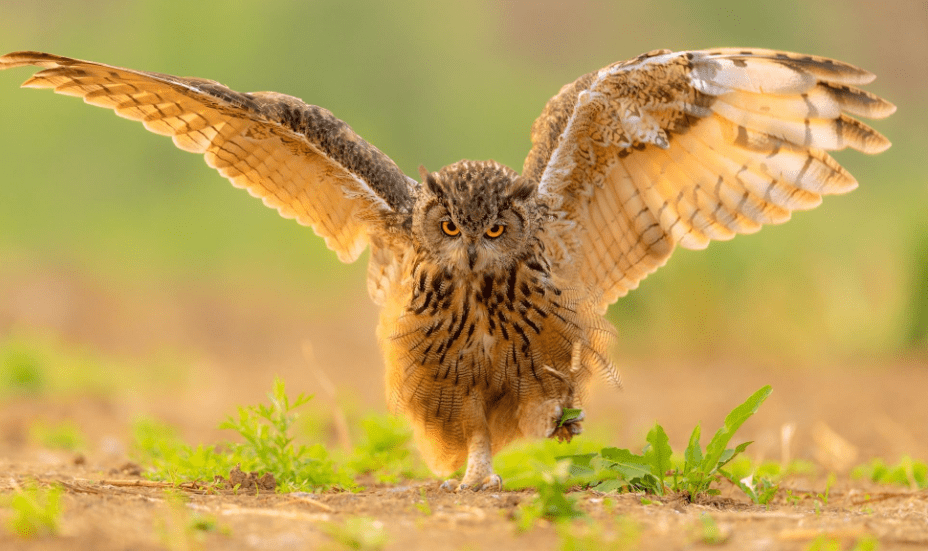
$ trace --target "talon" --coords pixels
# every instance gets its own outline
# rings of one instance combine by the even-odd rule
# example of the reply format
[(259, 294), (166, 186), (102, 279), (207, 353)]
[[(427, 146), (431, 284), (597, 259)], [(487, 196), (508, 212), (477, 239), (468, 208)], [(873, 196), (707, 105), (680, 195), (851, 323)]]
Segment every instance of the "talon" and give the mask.
[(557, 438), (560, 443), (565, 441), (570, 442), (574, 436), (581, 434), (583, 430), (582, 425), (578, 420), (572, 420), (574, 421), (567, 422), (563, 425), (555, 430), (550, 437), (553, 438)]
[(467, 491), (465, 490), (471, 489), (469, 485), (464, 483), (460, 483), (457, 487), (455, 491), (458, 492)]
[(501, 477), (495, 473), (485, 478), (482, 484), (475, 490), (486, 491), (494, 490), (497, 491), (501, 491), (503, 488), (503, 483)]
[(445, 481), (440, 485), (440, 490), (451, 492), (457, 491), (459, 488), (459, 483), (457, 479), (449, 479)]
[(503, 485), (501, 477), (495, 473), (488, 476), (472, 488), (467, 487), (468, 486), (461, 484), (466, 487), (464, 489), (471, 489), (475, 492), (482, 491), (500, 491), (503, 489)]

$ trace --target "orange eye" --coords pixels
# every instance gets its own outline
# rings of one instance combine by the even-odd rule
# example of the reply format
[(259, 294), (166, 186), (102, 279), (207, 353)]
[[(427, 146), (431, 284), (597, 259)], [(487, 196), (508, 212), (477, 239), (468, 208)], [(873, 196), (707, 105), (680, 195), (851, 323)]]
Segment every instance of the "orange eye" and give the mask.
[(500, 236), (504, 233), (505, 226), (498, 224), (494, 224), (491, 228), (486, 231), (486, 236), (492, 238), (496, 238)]
[(446, 220), (441, 223), (441, 229), (446, 235), (454, 237), (460, 234), (460, 230), (452, 221)]

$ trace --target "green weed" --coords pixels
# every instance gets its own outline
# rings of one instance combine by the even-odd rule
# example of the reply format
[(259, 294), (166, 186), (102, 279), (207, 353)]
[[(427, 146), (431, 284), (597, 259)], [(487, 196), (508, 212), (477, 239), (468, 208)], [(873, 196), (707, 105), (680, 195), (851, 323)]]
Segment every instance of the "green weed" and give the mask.
[(163, 424), (145, 420), (136, 423), (134, 427), (134, 444), (137, 460), (151, 466), (148, 473), (151, 478), (175, 482), (190, 481), (212, 481), (218, 476), (228, 476), (231, 469), (237, 465), (244, 471), (269, 472), (274, 476), (278, 491), (283, 492), (322, 490), (336, 486), (351, 488), (354, 484), (350, 477), (335, 466), (323, 445), (296, 445), (290, 432), (298, 416), (294, 410), (310, 399), (300, 394), (292, 403), (286, 394), (284, 381), (277, 378), (269, 395), (270, 405), (263, 405), (239, 407), (238, 418), (229, 417), (219, 428), (235, 430), (245, 442), (227, 443), (220, 446), (199, 446), (195, 448), (183, 443), (174, 430)]
[(2, 366), (0, 382), (0, 386), (6, 393), (36, 395), (41, 394), (47, 387), (47, 375), (40, 359), (29, 350), (5, 343), (1, 352), (0, 362)]
[[(806, 551), (844, 551), (841, 540), (826, 534), (822, 534), (812, 541), (806, 549)], [(855, 541), (852, 546), (846, 551), (876, 551), (879, 547), (879, 543), (877, 539), (872, 536), (865, 536), (860, 539)]]
[[(800, 460), (793, 460), (785, 466), (779, 462), (767, 461), (757, 464), (742, 456), (730, 461), (723, 474), (732, 484), (738, 487), (756, 504), (767, 505), (777, 494), (781, 481), (788, 476), (797, 474), (804, 475), (815, 475), (819, 468), (812, 462)], [(795, 505), (801, 499), (793, 495), (791, 490), (787, 490), (787, 503)]]
[(733, 479), (742, 479), (750, 476), (767, 478), (777, 482), (790, 475), (801, 475), (816, 476), (819, 467), (813, 462), (802, 460), (793, 460), (786, 465), (776, 461), (764, 461), (757, 464), (745, 456), (740, 456), (730, 461), (726, 468), (726, 473)]
[(604, 492), (621, 490), (642, 491), (662, 496), (667, 491), (684, 492), (691, 498), (703, 493), (715, 494), (719, 491), (709, 487), (726, 473), (721, 469), (746, 449), (751, 442), (742, 443), (733, 449), (727, 449), (728, 444), (740, 426), (753, 415), (772, 391), (771, 386), (764, 386), (726, 416), (723, 427), (717, 431), (704, 450), (700, 445), (701, 429), (698, 424), (691, 434), (682, 466), (672, 461), (672, 452), (665, 430), (657, 423), (647, 435), (647, 444), (642, 455), (635, 454), (627, 449), (605, 448), (598, 453), (571, 456), (573, 463), (573, 474), (580, 478), (585, 476), (598, 481), (593, 487)]
[(575, 464), (582, 464), (586, 458), (597, 454), (596, 450), (602, 449), (602, 444), (587, 438), (576, 438), (569, 442), (559, 442), (553, 439), (520, 441), (502, 450), (494, 459), (494, 469), (503, 479), (505, 489), (510, 490), (529, 488), (535, 488), (544, 483), (543, 472), (554, 470), (560, 458), (571, 457), (569, 485), (587, 485), (597, 480), (611, 475), (601, 471), (592, 471), (587, 468), (577, 468)]
[(363, 431), (361, 444), (356, 447), (347, 462), (347, 470), (354, 476), (362, 474), (372, 474), (379, 483), (395, 483), (402, 479), (421, 479), (431, 477), (430, 473), (415, 453), (412, 446), (412, 432), (405, 420), (396, 416), (383, 414), (373, 414), (360, 421)]
[(10, 336), (0, 337), (0, 397), (8, 395), (27, 395), (32, 396), (77, 393), (108, 396), (118, 388), (158, 389), (174, 388), (186, 373), (183, 363), (171, 358), (164, 358), (147, 361), (140, 365), (124, 363), (47, 337), (15, 333)]
[(286, 394), (284, 381), (276, 377), (272, 392), (268, 394), (270, 405), (263, 405), (240, 407), (238, 418), (229, 418), (218, 427), (237, 431), (246, 442), (228, 444), (230, 453), (245, 471), (269, 472), (273, 474), (280, 492), (307, 491), (329, 488), (333, 486), (352, 487), (354, 482), (343, 472), (337, 469), (329, 457), (326, 449), (321, 443), (312, 446), (296, 445), (290, 431), (299, 416), (294, 410), (312, 398), (301, 394), (292, 403)]
[(836, 477), (834, 473), (830, 473), (827, 479), (825, 488), (824, 493), (818, 493), (817, 496), (818, 500), (821, 502), (822, 506), (827, 506), (828, 504), (830, 494), (830, 490), (836, 481)]
[(185, 551), (202, 548), (207, 534), (212, 533), (227, 535), (231, 533), (229, 528), (220, 524), (215, 517), (190, 510), (187, 505), (187, 497), (182, 493), (172, 490), (165, 490), (163, 495), (168, 508), (155, 518), (155, 530), (162, 544), (168, 549), (174, 551)]
[(558, 427), (562, 426), (566, 423), (578, 418), (582, 416), (583, 411), (582, 409), (574, 408), (563, 408), (561, 416), (558, 423)]
[(146, 476), (155, 480), (165, 480), (177, 484), (189, 481), (213, 481), (216, 476), (227, 476), (229, 472), (237, 463), (235, 457), (223, 452), (216, 447), (200, 445), (194, 448), (184, 443), (174, 429), (168, 425), (152, 419), (143, 418), (135, 421), (132, 426), (133, 438), (132, 455), (134, 460), (147, 466)]
[(365, 551), (376, 551), (384, 548), (388, 540), (383, 523), (379, 521), (364, 517), (353, 517), (346, 520), (344, 524), (328, 523), (321, 527), (334, 542), (347, 549)]
[(15, 492), (9, 502), (9, 507), (13, 513), (7, 524), (8, 529), (15, 535), (25, 538), (30, 538), (45, 535), (56, 535), (59, 530), (59, 520), (61, 513), (60, 497), (62, 493), (61, 487), (53, 486), (47, 489), (40, 489), (36, 483), (32, 482)]
[(700, 515), (700, 524), (698, 530), (698, 539), (703, 543), (709, 545), (717, 545), (725, 543), (730, 534), (723, 532), (715, 521), (710, 515), (704, 513)]
[(921, 489), (928, 489), (928, 466), (925, 462), (913, 460), (910, 456), (904, 456), (897, 465), (888, 465), (881, 459), (877, 458), (867, 464), (856, 467), (852, 471), (851, 476), (856, 479), (865, 478), (880, 484), (892, 484)]
[(41, 421), (35, 421), (30, 425), (29, 430), (30, 441), (34, 443), (50, 449), (58, 449), (70, 451), (76, 451), (86, 449), (86, 440), (78, 427), (72, 421), (67, 421), (57, 424), (52, 424)]
[(856, 541), (851, 551), (876, 551), (879, 547), (879, 542), (876, 537), (867, 535), (863, 537)]
[(595, 522), (588, 520), (573, 523), (565, 522), (558, 523), (555, 528), (559, 541), (559, 551), (625, 551), (637, 548), (641, 533), (640, 527), (632, 521), (623, 517), (618, 517), (604, 522)]
[(416, 509), (425, 516), (431, 516), (433, 512), (430, 505), (427, 497), (425, 487), (420, 488), (420, 501), (416, 502), (415, 505)]
[(742, 490), (755, 504), (763, 505), (767, 505), (777, 493), (779, 489), (779, 485), (764, 477), (759, 477), (750, 476), (740, 479), (731, 479), (732, 483)]
[(567, 494), (569, 487), (571, 460), (567, 459), (557, 462), (556, 466), (552, 469), (544, 470), (541, 474), (541, 483), (536, 487), (538, 494), (533, 501), (519, 508), (517, 515), (517, 527), (524, 532), (534, 526), (536, 520), (541, 518), (556, 522), (573, 519), (584, 515), (576, 506), (578, 497)]

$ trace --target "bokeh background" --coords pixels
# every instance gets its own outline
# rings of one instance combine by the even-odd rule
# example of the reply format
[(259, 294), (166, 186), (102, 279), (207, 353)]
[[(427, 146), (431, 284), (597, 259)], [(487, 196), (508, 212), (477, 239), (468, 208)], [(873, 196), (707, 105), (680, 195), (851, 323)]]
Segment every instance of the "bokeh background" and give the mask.
[[(858, 178), (861, 188), (846, 196), (827, 198), (820, 209), (795, 215), (791, 222), (697, 252), (679, 250), (667, 265), (609, 311), (622, 337), (617, 359), (631, 387), (647, 386), (650, 365), (680, 365), (707, 378), (717, 377), (714, 365), (781, 372), (907, 363), (924, 368), (928, 333), (928, 4), (924, 1), (784, 1), (763, 3), (725, 0), (674, 2), (478, 0), (466, 2), (388, 1), (187, 2), (82, 0), (57, 2), (6, 0), (0, 4), (0, 51), (33, 49), (139, 69), (214, 79), (240, 91), (275, 90), (327, 107), (414, 176), (420, 163), (433, 170), (462, 158), (495, 159), (519, 170), (529, 147), (529, 128), (548, 98), (581, 74), (655, 48), (690, 49), (725, 46), (776, 48), (828, 56), (867, 68), (879, 76), (869, 89), (899, 106), (893, 118), (872, 123), (895, 144), (875, 158), (847, 150), (834, 156)], [(381, 366), (373, 330), (377, 314), (364, 289), (365, 260), (343, 266), (309, 230), (283, 219), (211, 171), (200, 158), (175, 149), (172, 143), (110, 113), (49, 92), (16, 88), (31, 72), (21, 69), (0, 73), (0, 338), (10, 367), (10, 350), (65, 349), (138, 366), (137, 386), (193, 368), (201, 402), (258, 398), (269, 386), (268, 373), (281, 373), (297, 389), (320, 390), (307, 365), (313, 363), (371, 407), (383, 407)], [(211, 395), (207, 388), (219, 375), (240, 380)], [(660, 383), (687, 385), (687, 374)]]

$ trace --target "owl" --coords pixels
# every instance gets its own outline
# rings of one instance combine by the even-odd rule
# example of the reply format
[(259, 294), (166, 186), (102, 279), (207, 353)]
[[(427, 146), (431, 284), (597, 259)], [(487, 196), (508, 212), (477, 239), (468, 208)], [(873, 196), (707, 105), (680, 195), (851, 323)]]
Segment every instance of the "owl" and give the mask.
[(275, 92), (239, 93), (211, 80), (138, 71), (37, 52), (12, 53), (0, 58), (0, 70), (31, 64), (43, 68), (23, 84), (76, 96), (170, 137), (183, 150), (203, 154), (207, 164), (284, 216), (311, 227), (344, 262), (353, 262), (369, 247), (368, 292), (381, 311), (377, 334), (385, 358), (387, 403), (410, 419), (421, 454), (435, 473), (446, 476), (467, 464), (462, 480), (447, 480), (445, 489), (501, 489), (502, 481), (492, 470), (492, 454), (517, 437), (569, 438), (581, 432), (582, 417), (561, 423), (563, 409), (579, 407), (586, 383), (595, 372), (618, 385), (618, 372), (609, 358), (616, 331), (603, 317), (607, 308), (665, 262), (677, 245), (694, 250), (789, 219), (792, 211), (817, 207), (823, 195), (846, 193), (858, 184), (827, 152), (848, 147), (870, 154), (887, 150), (890, 141), (852, 116), (883, 118), (894, 112), (894, 105), (857, 87), (873, 81), (872, 73), (832, 59), (768, 50), (727, 48), (701, 51), (653, 51), (585, 75), (565, 86), (549, 101), (531, 128), (531, 147), (520, 173), (493, 161), (460, 161), (433, 173), (420, 168), (418, 181), (405, 175), (394, 162), (327, 110)]

